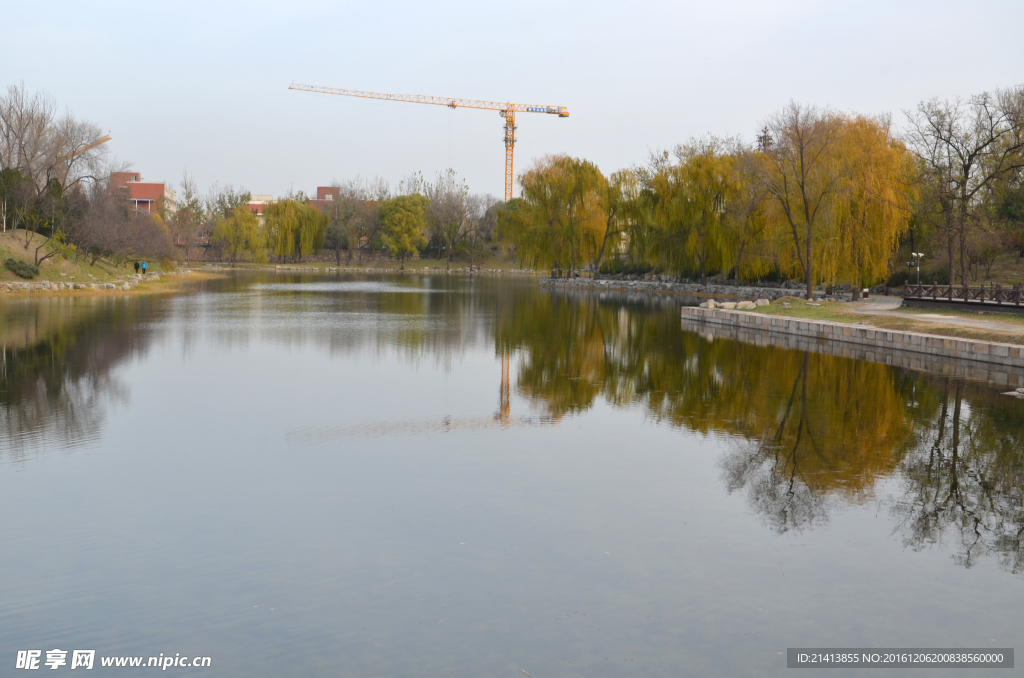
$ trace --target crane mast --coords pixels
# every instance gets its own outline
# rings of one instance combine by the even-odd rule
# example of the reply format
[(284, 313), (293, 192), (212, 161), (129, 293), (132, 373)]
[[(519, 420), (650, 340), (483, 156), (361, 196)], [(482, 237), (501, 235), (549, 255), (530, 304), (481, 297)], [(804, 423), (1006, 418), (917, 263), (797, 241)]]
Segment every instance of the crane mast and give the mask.
[(487, 110), (497, 110), (504, 120), (504, 143), (506, 151), (505, 176), (505, 202), (509, 201), (512, 197), (514, 177), (513, 169), (516, 121), (516, 113), (542, 113), (556, 115), (561, 118), (569, 117), (569, 113), (567, 107), (502, 102), (421, 95), (412, 95), (390, 94), (356, 90), (351, 90), (292, 83), (288, 89), (294, 90), (391, 101), (440, 105), (452, 108), (471, 108)]

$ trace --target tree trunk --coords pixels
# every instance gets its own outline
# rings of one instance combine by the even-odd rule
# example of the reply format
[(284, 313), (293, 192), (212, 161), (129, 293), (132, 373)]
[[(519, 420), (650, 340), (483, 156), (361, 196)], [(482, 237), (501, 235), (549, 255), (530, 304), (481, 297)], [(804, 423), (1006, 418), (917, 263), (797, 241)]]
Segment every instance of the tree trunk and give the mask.
[(954, 250), (953, 231), (949, 229), (947, 240), (947, 250), (949, 266), (949, 282), (950, 286), (955, 285), (955, 261)]
[(966, 290), (968, 286), (968, 268), (966, 264), (966, 223), (962, 222), (958, 228), (960, 255), (961, 280), (963, 288)]
[(812, 234), (810, 224), (808, 224), (807, 231), (807, 238), (805, 250), (806, 263), (805, 267), (806, 285), (806, 297), (808, 301), (813, 301), (814, 296), (813, 291), (812, 256), (812, 245), (811, 240)]
[(739, 284), (739, 273), (741, 268), (742, 258), (746, 243), (746, 241), (743, 241), (738, 248), (736, 266), (734, 282), (737, 287)]

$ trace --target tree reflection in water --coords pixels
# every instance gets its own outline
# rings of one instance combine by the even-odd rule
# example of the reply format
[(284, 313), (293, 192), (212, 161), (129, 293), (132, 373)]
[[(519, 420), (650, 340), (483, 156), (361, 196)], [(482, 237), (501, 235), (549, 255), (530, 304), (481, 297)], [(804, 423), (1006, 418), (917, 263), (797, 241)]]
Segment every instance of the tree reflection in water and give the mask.
[(9, 461), (22, 459), (35, 450), (65, 447), (95, 440), (99, 437), (109, 404), (126, 401), (129, 389), (112, 375), (113, 369), (128, 358), (146, 350), (150, 333), (140, 322), (145, 302), (135, 299), (100, 298), (96, 299), (53, 299), (9, 301), (0, 306), (3, 346), (0, 356), (0, 452)]
[(872, 500), (880, 479), (897, 478), (900, 496), (883, 499), (898, 517), (897, 532), (915, 550), (940, 543), (955, 549), (955, 561), (969, 568), (984, 553), (997, 557), (1002, 567), (1018, 573), (1024, 564), (1021, 538), (1024, 533), (1024, 438), (1020, 401), (1000, 396), (990, 387), (904, 371), (881, 364), (720, 339), (710, 342), (694, 332), (681, 331), (678, 311), (602, 302), (597, 295), (553, 293), (514, 299), (499, 316), (495, 330), (497, 350), (518, 353), (517, 391), (556, 418), (590, 408), (599, 397), (616, 406), (642, 406), (652, 418), (687, 430), (732, 438), (734, 444), (721, 462), (727, 491), (746, 493), (751, 506), (776, 533), (812, 528), (827, 522), (830, 508)]
[[(299, 295), (283, 310), (228, 294), (215, 296), (239, 306), (214, 311), (202, 305), (166, 303), (162, 308), (184, 315), (202, 307), (219, 319), (211, 325), (233, 341), (245, 341), (258, 329), (274, 341), (299, 342), (322, 336), (330, 336), (329, 350), (350, 353), (399, 348), (409, 357), (458, 355), (469, 344), (486, 341), (492, 321), (496, 356), (510, 355), (516, 393), (530, 400), (550, 421), (588, 410), (601, 398), (615, 407), (638, 407), (656, 422), (731, 441), (721, 463), (726, 490), (745, 493), (751, 506), (776, 533), (813, 528), (827, 522), (832, 508), (873, 500), (882, 480), (894, 479), (895, 495), (880, 498), (895, 516), (898, 536), (914, 550), (938, 545), (953, 550), (955, 561), (969, 568), (987, 555), (1014, 574), (1024, 570), (1024, 429), (1021, 425), (1023, 404), (985, 385), (900, 370), (881, 364), (720, 339), (712, 341), (682, 329), (678, 310), (669, 302), (602, 301), (599, 296), (500, 287), (477, 296), (459, 287), (450, 294)], [(115, 367), (152, 344), (151, 323), (139, 322), (160, 303), (157, 299), (120, 298), (0, 304), (0, 336), (4, 347), (0, 367), (0, 453), (18, 459), (34, 448), (74, 445), (98, 437), (109, 403), (126, 400), (129, 390), (114, 377)], [(295, 325), (295, 309), (331, 328), (343, 314), (356, 318), (341, 330), (318, 334)], [(399, 322), (414, 316), (423, 322)], [(246, 322), (232, 322), (239, 313)]]
[(901, 464), (903, 493), (893, 506), (893, 513), (900, 518), (899, 529), (906, 545), (917, 550), (946, 541), (955, 551), (955, 561), (970, 568), (984, 555), (996, 556), (1001, 567), (1014, 573), (1024, 572), (1024, 552), (1021, 541), (1024, 534), (1024, 505), (1021, 498), (1024, 484), (1024, 428), (1021, 424), (1020, 402), (993, 394), (976, 386), (944, 380), (935, 387), (939, 394), (938, 414), (922, 423), (923, 438)]

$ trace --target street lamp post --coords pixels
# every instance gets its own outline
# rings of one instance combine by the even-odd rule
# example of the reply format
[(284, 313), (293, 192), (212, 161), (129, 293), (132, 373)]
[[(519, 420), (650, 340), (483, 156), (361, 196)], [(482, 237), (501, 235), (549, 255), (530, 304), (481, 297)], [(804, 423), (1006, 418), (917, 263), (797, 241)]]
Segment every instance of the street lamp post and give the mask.
[(912, 257), (912, 261), (908, 262), (908, 266), (912, 268), (916, 266), (917, 285), (920, 286), (920, 261), (925, 255), (922, 253), (911, 252)]

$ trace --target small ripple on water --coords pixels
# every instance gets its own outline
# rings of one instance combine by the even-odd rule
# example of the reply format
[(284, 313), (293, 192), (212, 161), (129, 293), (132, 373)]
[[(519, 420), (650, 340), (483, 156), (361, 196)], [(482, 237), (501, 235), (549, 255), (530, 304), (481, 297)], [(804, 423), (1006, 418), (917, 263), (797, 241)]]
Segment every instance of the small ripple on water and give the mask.
[(305, 292), (362, 292), (385, 293), (444, 293), (452, 290), (402, 286), (396, 283), (379, 281), (354, 281), (350, 282), (341, 281), (337, 282), (281, 283), (257, 283), (252, 285), (247, 289), (254, 290), (280, 292), (296, 291)]

